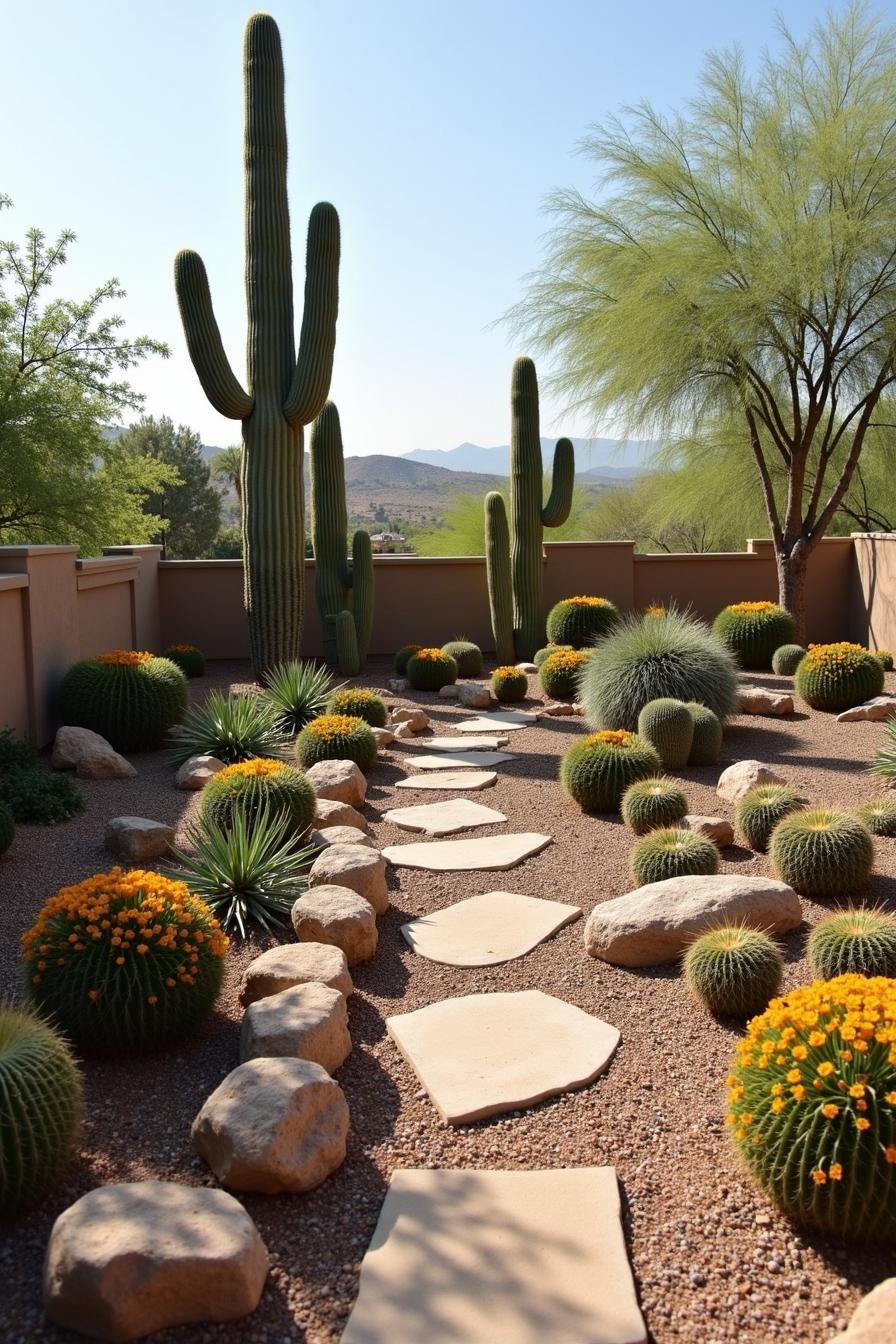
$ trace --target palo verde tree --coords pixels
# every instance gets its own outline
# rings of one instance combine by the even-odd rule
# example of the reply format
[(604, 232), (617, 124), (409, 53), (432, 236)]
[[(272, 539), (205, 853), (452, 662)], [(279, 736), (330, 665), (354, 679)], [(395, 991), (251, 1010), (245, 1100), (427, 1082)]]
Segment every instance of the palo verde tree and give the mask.
[(875, 413), (896, 375), (896, 29), (872, 18), (861, 2), (826, 17), (803, 44), (781, 27), (779, 49), (749, 75), (739, 52), (708, 56), (697, 95), (678, 116), (665, 117), (646, 103), (592, 130), (582, 147), (601, 170), (602, 199), (562, 190), (550, 202), (558, 217), (543, 265), (509, 319), (557, 361), (556, 389), (596, 415), (617, 414), (656, 437), (698, 436), (740, 422), (742, 448), (755, 465), (776, 550), (781, 603), (790, 610), (804, 639), (804, 586), (808, 556), (830, 526), (853, 480)]

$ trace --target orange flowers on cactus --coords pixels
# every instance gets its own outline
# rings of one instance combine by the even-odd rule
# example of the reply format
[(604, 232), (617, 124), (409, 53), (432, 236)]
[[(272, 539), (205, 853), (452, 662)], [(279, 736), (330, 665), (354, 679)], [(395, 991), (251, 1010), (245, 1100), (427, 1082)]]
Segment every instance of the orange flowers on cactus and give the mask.
[(120, 666), (139, 666), (155, 658), (156, 654), (146, 651), (116, 649), (95, 656), (92, 661), (109, 665)]
[(758, 601), (746, 601), (730, 604), (728, 610), (733, 613), (738, 615), (742, 615), (774, 611), (778, 610), (778, 605), (774, 602), (763, 600)]
[(332, 714), (320, 716), (309, 723), (304, 731), (322, 740), (330, 740), (337, 737), (351, 735), (363, 722), (360, 718), (347, 715)]
[(288, 768), (285, 762), (269, 758), (257, 757), (229, 765), (217, 773), (216, 779), (222, 780), (238, 776), (270, 777), (281, 773)]
[(603, 730), (585, 737), (582, 742), (588, 746), (605, 745), (620, 748), (628, 747), (636, 735), (626, 730)]

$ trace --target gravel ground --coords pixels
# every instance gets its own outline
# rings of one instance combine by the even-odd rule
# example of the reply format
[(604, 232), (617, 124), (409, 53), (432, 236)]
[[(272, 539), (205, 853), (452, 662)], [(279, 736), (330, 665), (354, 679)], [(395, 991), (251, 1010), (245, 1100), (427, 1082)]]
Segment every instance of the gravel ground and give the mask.
[[(724, 1079), (738, 1033), (734, 1024), (713, 1021), (689, 1002), (676, 967), (631, 972), (590, 960), (583, 951), (581, 920), (516, 963), (476, 970), (440, 966), (412, 955), (398, 932), (402, 921), (495, 886), (581, 904), (584, 911), (631, 888), (627, 869), (633, 839), (618, 820), (583, 817), (556, 784), (558, 756), (585, 730), (579, 719), (548, 719), (511, 737), (517, 759), (499, 768), (496, 787), (472, 796), (507, 813), (510, 829), (550, 832), (555, 842), (510, 875), (391, 872), (392, 908), (382, 920), (376, 959), (353, 970), (356, 992), (348, 1005), (354, 1053), (337, 1075), (350, 1105), (352, 1124), (347, 1163), (316, 1192), (300, 1197), (244, 1197), (272, 1256), (272, 1271), (259, 1311), (248, 1321), (158, 1333), (153, 1340), (326, 1342), (337, 1341), (356, 1292), (358, 1271), (393, 1168), (413, 1166), (511, 1168), (613, 1164), (622, 1183), (628, 1244), (643, 1310), (654, 1341), (822, 1342), (844, 1324), (862, 1293), (893, 1271), (892, 1254), (797, 1233), (742, 1176), (723, 1133)], [(223, 993), (206, 1028), (174, 1049), (150, 1056), (86, 1062), (86, 1119), (77, 1159), (51, 1195), (7, 1227), (0, 1248), (0, 1336), (9, 1341), (74, 1339), (43, 1323), (40, 1295), (40, 1267), (52, 1220), (72, 1201), (99, 1183), (153, 1178), (215, 1184), (190, 1147), (189, 1125), (206, 1096), (238, 1061), (238, 984), (243, 967), (271, 941), (262, 937), (230, 950)], [(384, 1018), (454, 994), (540, 987), (616, 1024), (623, 1044), (607, 1074), (591, 1086), (516, 1114), (454, 1129), (443, 1125), (386, 1034)], [(58, 829), (21, 827), (0, 871), (2, 984), (11, 992), (20, 985), (19, 937), (54, 890), (110, 866), (101, 842), (105, 820), (128, 812), (182, 825), (195, 810), (197, 796), (178, 792), (162, 753), (135, 757), (138, 779), (83, 783), (86, 811)], [(807, 798), (848, 808), (875, 791), (862, 771), (883, 735), (880, 724), (842, 724), (799, 707), (787, 720), (739, 718), (729, 726), (720, 767), (682, 771), (692, 812), (732, 815), (713, 790), (720, 769), (737, 759), (754, 757), (776, 766)], [(443, 795), (394, 789), (406, 753), (397, 743), (370, 772), (367, 812), (378, 846), (413, 838), (376, 818), (390, 806), (433, 801)], [(864, 896), (896, 908), (896, 841), (878, 840), (876, 875)], [(194, 695), (246, 681), (246, 664), (218, 664), (192, 688)], [(786, 939), (786, 987), (809, 982), (802, 931)], [(723, 853), (722, 872), (765, 873), (767, 858), (736, 847)], [(439, 732), (467, 713), (432, 695), (419, 695)], [(370, 670), (365, 684), (383, 688), (391, 672), (382, 665)], [(820, 905), (803, 902), (808, 925), (826, 912)], [(760, 675), (750, 680), (789, 688), (783, 679)]]

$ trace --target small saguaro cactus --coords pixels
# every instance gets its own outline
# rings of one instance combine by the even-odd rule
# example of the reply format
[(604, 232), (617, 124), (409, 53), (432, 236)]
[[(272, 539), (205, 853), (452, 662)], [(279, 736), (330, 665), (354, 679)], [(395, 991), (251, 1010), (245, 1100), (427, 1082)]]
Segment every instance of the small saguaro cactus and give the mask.
[(567, 437), (557, 441), (553, 463), (551, 492), (547, 504), (543, 504), (543, 475), (539, 421), (538, 387), (534, 362), (524, 355), (514, 362), (511, 391), (511, 448), (510, 499), (512, 528), (508, 528), (507, 513), (503, 497), (497, 492), (488, 493), (485, 502), (486, 554), (490, 605), (498, 662), (502, 664), (531, 659), (544, 642), (542, 528), (562, 526), (570, 512), (575, 471), (573, 445)]
[(242, 519), (246, 597), (252, 666), (259, 677), (267, 668), (299, 657), (303, 612), (304, 536), (303, 426), (312, 422), (325, 404), (332, 371), (338, 301), (339, 219), (332, 205), (322, 202), (312, 209), (308, 227), (304, 308), (298, 354), (295, 344), (291, 255), (286, 181), (287, 155), (282, 49), (277, 24), (268, 14), (254, 14), (247, 22), (244, 46), (245, 106), (245, 276), (248, 322), (247, 347), (247, 386), (243, 387), (230, 366), (215, 317), (204, 263), (196, 251), (182, 250), (175, 259), (175, 287), (189, 353), (207, 398), (219, 413), (242, 423)]
[[(346, 557), (347, 520), (341, 428), (337, 407), (328, 401), (313, 426), (310, 439), (311, 513), (312, 542), (315, 561), (315, 593), (322, 626), (324, 657), (345, 676), (358, 676), (366, 660), (372, 630), (374, 577), (370, 537), (366, 531), (359, 530), (354, 533), (352, 545), (352, 566), (348, 567)], [(352, 607), (348, 609), (349, 588), (352, 592)]]

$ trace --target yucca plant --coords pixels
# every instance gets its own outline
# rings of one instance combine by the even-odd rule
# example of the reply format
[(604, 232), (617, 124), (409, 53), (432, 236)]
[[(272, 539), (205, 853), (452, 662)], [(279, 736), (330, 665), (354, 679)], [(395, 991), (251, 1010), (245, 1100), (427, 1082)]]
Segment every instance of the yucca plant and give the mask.
[(889, 719), (885, 726), (885, 737), (883, 743), (878, 749), (874, 758), (868, 768), (871, 773), (887, 782), (888, 786), (896, 784), (896, 719)]
[(278, 664), (263, 676), (267, 698), (275, 708), (278, 726), (287, 737), (294, 738), (314, 718), (323, 713), (327, 700), (342, 687), (333, 687), (333, 677), (326, 667), (301, 660)]
[(279, 758), (284, 756), (289, 740), (274, 704), (267, 696), (253, 693), (240, 695), (213, 690), (203, 704), (190, 706), (181, 725), (172, 731), (171, 757), (178, 764), (197, 754), (208, 754), (228, 764), (259, 757), (266, 758)]

